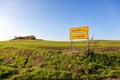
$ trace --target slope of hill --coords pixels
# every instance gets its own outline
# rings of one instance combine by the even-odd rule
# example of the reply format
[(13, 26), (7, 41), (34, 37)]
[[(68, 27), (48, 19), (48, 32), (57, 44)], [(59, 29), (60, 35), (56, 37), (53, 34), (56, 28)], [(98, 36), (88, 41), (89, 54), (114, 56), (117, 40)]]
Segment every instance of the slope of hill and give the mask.
[(74, 42), (74, 51), (78, 52), (76, 54), (72, 54), (70, 51), (70, 42), (47, 41), (33, 40), (11, 40), (13, 41), (8, 41), (0, 42), (0, 79), (9, 80), (31, 80), (50, 79), (66, 79), (71, 80), (69, 79), (79, 80), (83, 80), (87, 79), (92, 80), (110, 78), (120, 78), (120, 41), (93, 41), (95, 42), (91, 45), (91, 49), (95, 50), (94, 51), (94, 53), (88, 56), (83, 55), (85, 51), (86, 47), (86, 42)]

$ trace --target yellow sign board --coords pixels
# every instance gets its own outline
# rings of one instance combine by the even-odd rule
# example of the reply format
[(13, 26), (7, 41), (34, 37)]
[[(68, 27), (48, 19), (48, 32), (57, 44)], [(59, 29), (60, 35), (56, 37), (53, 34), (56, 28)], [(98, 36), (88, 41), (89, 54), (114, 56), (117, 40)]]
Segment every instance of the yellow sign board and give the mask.
[(72, 44), (73, 46), (72, 40), (75, 39), (87, 39), (87, 52), (89, 55), (89, 37), (88, 30), (89, 32), (88, 27), (89, 26), (84, 26), (84, 27), (70, 28), (70, 37), (69, 37), (71, 41), (71, 52), (73, 48)]
[(87, 39), (88, 38), (88, 34), (70, 34), (70, 38), (71, 40), (74, 39)]
[(82, 27), (72, 28), (70, 30), (70, 33), (74, 33), (83, 32), (88, 32), (88, 26), (86, 26)]

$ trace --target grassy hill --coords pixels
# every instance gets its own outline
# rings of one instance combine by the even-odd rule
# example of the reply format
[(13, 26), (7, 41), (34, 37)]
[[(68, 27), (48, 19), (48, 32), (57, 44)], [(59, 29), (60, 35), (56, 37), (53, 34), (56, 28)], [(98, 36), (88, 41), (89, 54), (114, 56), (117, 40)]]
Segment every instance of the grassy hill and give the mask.
[(85, 79), (94, 80), (99, 80), (107, 78), (120, 78), (120, 41), (105, 40), (103, 41), (98, 40), (93, 42), (92, 43), (90, 47), (93, 51), (94, 53), (88, 56), (84, 55), (84, 54), (86, 50), (86, 42), (84, 41), (80, 41), (74, 42), (74, 48), (75, 54), (70, 52), (70, 42), (50, 41), (30, 40), (12, 40), (10, 41), (6, 41), (0, 42), (0, 79), (7, 80), (34, 80), (59, 79), (59, 80), (63, 79), (68, 80), (72, 79), (77, 80), (87, 80)]

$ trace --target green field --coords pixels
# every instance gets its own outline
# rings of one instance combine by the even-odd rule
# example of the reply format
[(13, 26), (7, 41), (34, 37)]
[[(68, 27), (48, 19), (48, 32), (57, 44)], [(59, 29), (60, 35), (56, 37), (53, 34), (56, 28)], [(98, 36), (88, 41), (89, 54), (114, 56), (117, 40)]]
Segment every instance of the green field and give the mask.
[[(12, 47), (22, 49), (36, 49), (40, 48), (45, 49), (62, 50), (70, 50), (70, 42), (66, 41), (60, 41), (62, 42), (58, 41), (50, 41), (34, 40), (13, 40), (9, 41), (6, 41), (0, 42), (0, 48)], [(90, 41), (91, 45), (90, 48), (97, 52), (103, 52), (101, 53), (108, 52), (113, 52), (111, 53), (116, 52), (114, 53), (118, 52), (116, 53), (120, 52), (120, 41), (118, 40), (97, 40), (95, 41)], [(86, 41), (75, 41), (77, 42), (73, 42), (73, 48), (74, 50), (81, 51), (81, 50), (86, 49)]]
[(120, 78), (120, 41), (118, 40), (98, 40), (92, 41), (90, 47), (91, 53), (90, 55), (86, 55), (86, 41), (78, 41), (74, 42), (73, 47), (73, 52), (70, 51), (70, 42), (66, 41), (56, 41), (28, 40), (12, 40), (10, 41), (1, 41), (0, 44), (0, 79), (3, 80), (44, 80), (48, 79), (53, 80), (53, 79), (58, 80), (64, 79), (65, 80), (72, 80), (70, 79), (77, 80), (87, 80), (85, 79), (92, 80), (100, 80), (108, 78)]

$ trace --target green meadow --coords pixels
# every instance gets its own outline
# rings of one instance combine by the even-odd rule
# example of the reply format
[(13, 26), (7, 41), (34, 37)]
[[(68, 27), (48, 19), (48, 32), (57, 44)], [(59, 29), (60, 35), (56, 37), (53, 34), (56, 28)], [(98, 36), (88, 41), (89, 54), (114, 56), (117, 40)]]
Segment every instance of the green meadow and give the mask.
[(73, 44), (73, 50), (71, 53), (70, 48), (70, 42), (68, 41), (55, 41), (35, 40), (11, 40), (9, 41), (1, 41), (0, 44), (0, 79), (3, 80), (103, 80), (109, 78), (113, 78), (120, 79), (120, 41), (118, 40), (98, 40), (90, 41), (90, 55), (86, 54), (86, 41), (74, 41)]

